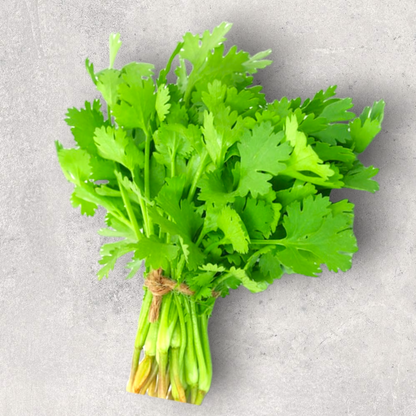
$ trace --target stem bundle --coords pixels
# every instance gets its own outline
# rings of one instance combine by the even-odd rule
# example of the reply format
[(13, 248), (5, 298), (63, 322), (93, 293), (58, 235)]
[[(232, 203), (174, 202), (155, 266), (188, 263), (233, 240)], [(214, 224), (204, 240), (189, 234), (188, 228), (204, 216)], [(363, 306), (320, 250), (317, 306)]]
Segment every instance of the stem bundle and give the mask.
[(210, 388), (212, 376), (212, 366), (207, 328), (208, 324), (208, 315), (200, 310), (199, 306), (192, 297), (177, 291), (172, 291), (162, 296), (159, 317), (151, 323), (149, 319), (154, 294), (146, 287), (140, 314), (130, 376), (127, 386), (127, 391), (139, 394), (147, 394), (151, 396), (199, 405)]

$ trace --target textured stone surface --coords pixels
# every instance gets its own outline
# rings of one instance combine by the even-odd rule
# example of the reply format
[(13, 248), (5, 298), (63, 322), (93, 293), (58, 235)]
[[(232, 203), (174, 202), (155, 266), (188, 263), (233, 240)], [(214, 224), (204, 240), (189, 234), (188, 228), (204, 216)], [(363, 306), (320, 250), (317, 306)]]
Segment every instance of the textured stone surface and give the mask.
[[(120, 0), (14, 0), (1, 2), (0, 49), (0, 268), (0, 414), (5, 416), (48, 415), (171, 415), (400, 416), (416, 415), (416, 144), (416, 7), (414, 0), (322, 1), (279, 0), (134, 1)], [(263, 293), (254, 296), (243, 289), (218, 302), (209, 326), (214, 366), (213, 386), (201, 408), (124, 393), (142, 293), (139, 280), (124, 281), (124, 264), (119, 264), (109, 280), (98, 282), (95, 277), (102, 238), (95, 233), (103, 221), (102, 213), (91, 219), (81, 216), (69, 203), (71, 187), (63, 178), (55, 156), (54, 139), (71, 144), (71, 134), (63, 120), (66, 110), (96, 96), (82, 63), (88, 55), (99, 69), (107, 65), (107, 39), (111, 30), (122, 33), (123, 46), (117, 61), (120, 66), (134, 59), (155, 63), (159, 70), (185, 31), (202, 32), (225, 20), (235, 23), (228, 42), (252, 53), (272, 47), (275, 64), (258, 74), (257, 81), (264, 85), (269, 100), (285, 95), (307, 97), (332, 84), (339, 84), (339, 96), (352, 96), (358, 111), (378, 98), (387, 102), (384, 130), (364, 155), (364, 162), (381, 168), (378, 178), (382, 189), (376, 195), (339, 190), (335, 198), (349, 197), (356, 205), (356, 230), (360, 248), (350, 272), (338, 275), (326, 272), (318, 279), (295, 276), (283, 278)]]

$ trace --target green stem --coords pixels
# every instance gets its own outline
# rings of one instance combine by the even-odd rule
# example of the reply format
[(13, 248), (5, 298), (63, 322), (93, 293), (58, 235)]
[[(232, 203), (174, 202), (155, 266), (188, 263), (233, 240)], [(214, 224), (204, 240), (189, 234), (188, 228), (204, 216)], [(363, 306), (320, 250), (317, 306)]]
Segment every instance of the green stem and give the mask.
[(144, 225), (144, 229), (147, 237), (151, 236), (150, 235), (149, 222), (149, 218), (146, 204), (145, 203), (141, 197), (139, 197), (139, 204), (143, 215)]
[(171, 178), (175, 176), (176, 166), (176, 150), (171, 157)]
[(208, 331), (208, 316), (205, 314), (201, 314), (199, 319), (201, 331), (201, 335), (204, 354), (207, 370), (208, 377), (209, 381), (208, 390), (210, 387), (212, 379), (212, 361), (209, 342)]
[(132, 206), (129, 198), (124, 187), (120, 182), (118, 178), (117, 179), (122, 198), (125, 207), (134, 230), (137, 240), (140, 240), (142, 236), (137, 220), (134, 214)]
[(206, 393), (206, 392), (202, 390), (198, 390), (197, 397), (196, 395), (195, 403), (193, 404), (200, 405), (201, 405)]
[[(151, 139), (149, 134), (147, 130), (144, 131), (145, 135), (145, 147), (144, 174), (145, 196), (147, 201), (150, 201), (150, 143)], [(153, 234), (153, 225), (151, 219), (152, 218), (147, 217), (148, 229), (150, 235)]]
[(207, 231), (205, 225), (205, 221), (198, 237), (197, 241), (195, 243), (198, 248), (202, 242), (203, 239), (207, 233)]
[(148, 211), (146, 203), (146, 199), (141, 192), (135, 181), (135, 176), (134, 171), (131, 171), (133, 183), (134, 183), (139, 204), (142, 214), (143, 217), (144, 229), (146, 236), (148, 237), (150, 236), (149, 219)]
[(188, 298), (182, 297), (182, 303), (185, 307), (187, 315), (186, 324), (187, 328), (186, 329), (187, 336), (186, 343), (186, 348), (184, 357), (185, 373), (185, 379), (188, 385), (192, 388), (197, 388), (198, 380), (198, 368), (197, 361), (195, 355), (194, 334), (192, 321), (191, 316), (191, 311)]
[(170, 346), (172, 335), (176, 325), (178, 316), (176, 308), (171, 312), (172, 293), (171, 292), (163, 296), (160, 315), (160, 324), (157, 341), (157, 353), (156, 357), (159, 365), (158, 386), (158, 398), (166, 398), (167, 392), (169, 385), (168, 380), (169, 376), (168, 369), (168, 351)]
[(184, 279), (181, 279), (182, 275), (182, 273), (185, 263), (185, 256), (182, 255), (177, 265), (176, 270), (176, 279), (177, 281), (181, 281)]
[(266, 246), (261, 249), (257, 250), (254, 254), (250, 256), (248, 260), (247, 259), (246, 264), (244, 268), (246, 270), (253, 266), (253, 265), (260, 255), (266, 253), (272, 249), (274, 247), (272, 246), (268, 247)]
[(196, 190), (197, 184), (203, 172), (204, 172), (207, 159), (208, 155), (207, 151), (205, 151), (204, 154), (201, 159), (200, 164), (194, 177), (191, 186), (187, 199), (189, 203), (193, 200)]
[(185, 92), (184, 97), (185, 105), (188, 107), (191, 94), (192, 88), (193, 88), (193, 84), (188, 84)]
[(200, 390), (207, 392), (210, 386), (210, 381), (205, 360), (203, 347), (202, 344), (196, 310), (195, 303), (192, 299), (190, 302), (191, 311), (191, 315), (194, 337), (194, 342), (195, 348), (198, 364), (199, 375), (198, 384)]
[(271, 245), (279, 245), (284, 246), (286, 245), (282, 242), (285, 240), (281, 239), (283, 240), (251, 240), (250, 244), (251, 243), (253, 245), (262, 245), (266, 244)]
[(132, 391), (132, 386), (134, 381), (135, 375), (137, 371), (141, 352), (145, 343), (147, 335), (149, 330), (150, 324), (148, 320), (148, 315), (152, 298), (152, 294), (145, 288), (145, 293), (140, 312), (136, 337), (135, 342), (134, 352), (132, 360), (131, 371), (129, 381), (127, 387), (127, 391)]
[(108, 104), (107, 107), (107, 118), (109, 122), (110, 120), (110, 124), (112, 124), (111, 113), (111, 108)]
[(222, 240), (218, 241), (212, 243), (205, 248), (204, 253), (205, 254), (209, 254), (213, 249), (222, 244), (224, 244), (225, 240), (226, 239), (220, 239)]
[(170, 377), (172, 389), (172, 394), (175, 400), (186, 403), (186, 396), (185, 391), (181, 382), (179, 360), (179, 352), (178, 348), (170, 348)]
[(145, 293), (140, 312), (138, 324), (138, 329), (135, 343), (135, 347), (142, 349), (145, 343), (150, 326), (150, 323), (148, 319), (148, 316), (153, 296), (151, 292), (146, 288), (144, 288)]
[(111, 211), (111, 214), (121, 222), (130, 228), (134, 232), (135, 232), (134, 227), (133, 227), (131, 222), (118, 210), (114, 210), (116, 211)]
[(148, 333), (145, 343), (145, 349), (146, 355), (153, 356), (155, 356), (157, 351), (157, 338), (159, 330), (160, 320), (157, 320), (157, 321), (150, 323), (150, 327)]
[(196, 404), (197, 397), (198, 393), (198, 389), (197, 385), (193, 386), (192, 386), (190, 390), (191, 394), (190, 403), (192, 404)]
[(179, 360), (179, 364), (180, 368), (183, 368), (183, 363), (186, 346), (186, 331), (185, 318), (182, 303), (181, 301), (182, 295), (179, 294), (175, 292), (174, 297), (175, 303), (177, 308), (178, 314), (179, 323), (181, 340), (180, 347)]

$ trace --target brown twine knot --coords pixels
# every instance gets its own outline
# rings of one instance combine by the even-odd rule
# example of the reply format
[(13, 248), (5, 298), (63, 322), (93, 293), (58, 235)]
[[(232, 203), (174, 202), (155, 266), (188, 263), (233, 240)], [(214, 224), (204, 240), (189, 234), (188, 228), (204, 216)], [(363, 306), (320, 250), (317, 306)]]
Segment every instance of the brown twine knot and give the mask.
[(194, 293), (186, 284), (182, 283), (178, 284), (178, 282), (172, 280), (166, 277), (162, 276), (162, 269), (161, 268), (152, 271), (147, 275), (144, 284), (150, 291), (153, 295), (152, 303), (151, 304), (149, 314), (149, 321), (154, 322), (158, 319), (159, 315), (160, 306), (162, 301), (162, 297), (166, 294), (173, 290), (175, 290), (186, 295), (192, 296)]

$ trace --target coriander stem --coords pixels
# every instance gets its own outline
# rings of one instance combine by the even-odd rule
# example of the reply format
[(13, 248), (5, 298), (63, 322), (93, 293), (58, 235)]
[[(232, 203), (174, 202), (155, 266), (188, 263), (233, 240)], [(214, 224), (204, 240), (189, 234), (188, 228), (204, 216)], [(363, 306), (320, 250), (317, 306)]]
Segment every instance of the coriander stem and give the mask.
[(171, 157), (171, 177), (173, 177), (175, 176), (176, 166), (176, 150)]
[(150, 325), (148, 318), (149, 311), (153, 296), (151, 292), (145, 287), (145, 293), (141, 307), (139, 316), (138, 329), (135, 343), (135, 347), (142, 349), (145, 343), (149, 329)]
[(251, 244), (254, 245), (279, 245), (284, 246), (286, 245), (282, 242), (285, 240), (251, 240)]
[[(145, 162), (144, 171), (144, 175), (145, 197), (147, 201), (150, 201), (150, 143), (151, 139), (147, 130), (148, 129), (144, 130), (145, 136), (145, 157), (144, 164)], [(147, 214), (147, 209), (146, 211), (148, 231), (148, 237), (153, 233), (153, 225), (151, 219)]]
[(223, 239), (219, 241), (216, 241), (212, 243), (206, 247), (203, 253), (205, 254), (209, 254), (213, 249), (222, 244), (224, 244), (225, 240), (226, 239)]
[(143, 217), (144, 224), (144, 228), (146, 236), (148, 237), (150, 236), (149, 223), (148, 224), (149, 220), (148, 214), (147, 207), (145, 203), (141, 197), (139, 197), (139, 205), (140, 205)]
[(118, 178), (117, 179), (117, 180), (123, 201), (128, 214), (130, 220), (134, 230), (136, 237), (138, 241), (141, 239), (142, 235), (138, 224), (132, 208), (130, 200), (125, 190), (123, 185), (120, 182)]
[(202, 228), (198, 238), (195, 244), (197, 245), (195, 246), (199, 246), (201, 243), (206, 234), (205, 227), (205, 221), (204, 224)]
[(132, 392), (135, 379), (137, 371), (138, 371), (140, 355), (146, 340), (149, 331), (150, 323), (148, 320), (148, 314), (152, 297), (152, 294), (146, 289), (140, 312), (136, 337), (135, 341), (134, 352), (132, 360), (131, 371), (129, 381), (127, 387), (127, 392)]
[(267, 247), (267, 246), (255, 251), (254, 254), (249, 257), (244, 268), (246, 270), (250, 268), (255, 263), (251, 263), (255, 260), (257, 260), (257, 259), (261, 254), (266, 253), (270, 250), (271, 250), (272, 246), (271, 247)]
[(176, 280), (179, 281), (180, 281), (182, 274), (183, 269), (185, 264), (185, 257), (186, 256), (182, 255), (178, 263), (177, 262), (176, 275)]
[(207, 370), (209, 381), (209, 388), (211, 384), (212, 378), (212, 363), (208, 334), (208, 316), (205, 314), (201, 314), (199, 322), (200, 322), (201, 334), (202, 341), (204, 354)]
[(183, 368), (183, 363), (184, 355), (186, 347), (186, 339), (187, 341), (186, 333), (186, 329), (184, 313), (180, 296), (183, 296), (174, 292), (174, 298), (178, 313), (180, 332), (181, 342), (180, 347), (179, 360), (179, 364), (180, 368)]
[(209, 391), (210, 383), (210, 379), (209, 379), (206, 365), (202, 343), (200, 335), (200, 331), (198, 323), (198, 318), (197, 316), (195, 302), (192, 300), (190, 300), (191, 313), (191, 317), (194, 335), (194, 342), (196, 354), (198, 365), (199, 374), (198, 385), (199, 389), (205, 392)]
[(198, 368), (197, 361), (195, 356), (195, 352), (194, 335), (193, 326), (191, 316), (191, 312), (189, 304), (189, 300), (183, 296), (180, 303), (185, 307), (186, 315), (185, 323), (187, 327), (186, 332), (187, 337), (186, 340), (186, 348), (184, 357), (185, 371), (185, 380), (190, 387), (195, 390), (197, 388), (198, 380)]
[(110, 120), (110, 124), (112, 124), (111, 113), (111, 108), (108, 104), (107, 107), (107, 118), (109, 122)]
[(125, 217), (119, 210), (115, 210), (117, 211), (111, 211), (111, 214), (118, 219), (127, 226), (134, 231), (134, 229), (131, 222), (126, 218)]
[(208, 155), (207, 151), (205, 151), (204, 154), (201, 159), (200, 164), (194, 177), (191, 186), (187, 199), (190, 203), (193, 199), (196, 191), (197, 183), (199, 180), (205, 168), (206, 162)]

